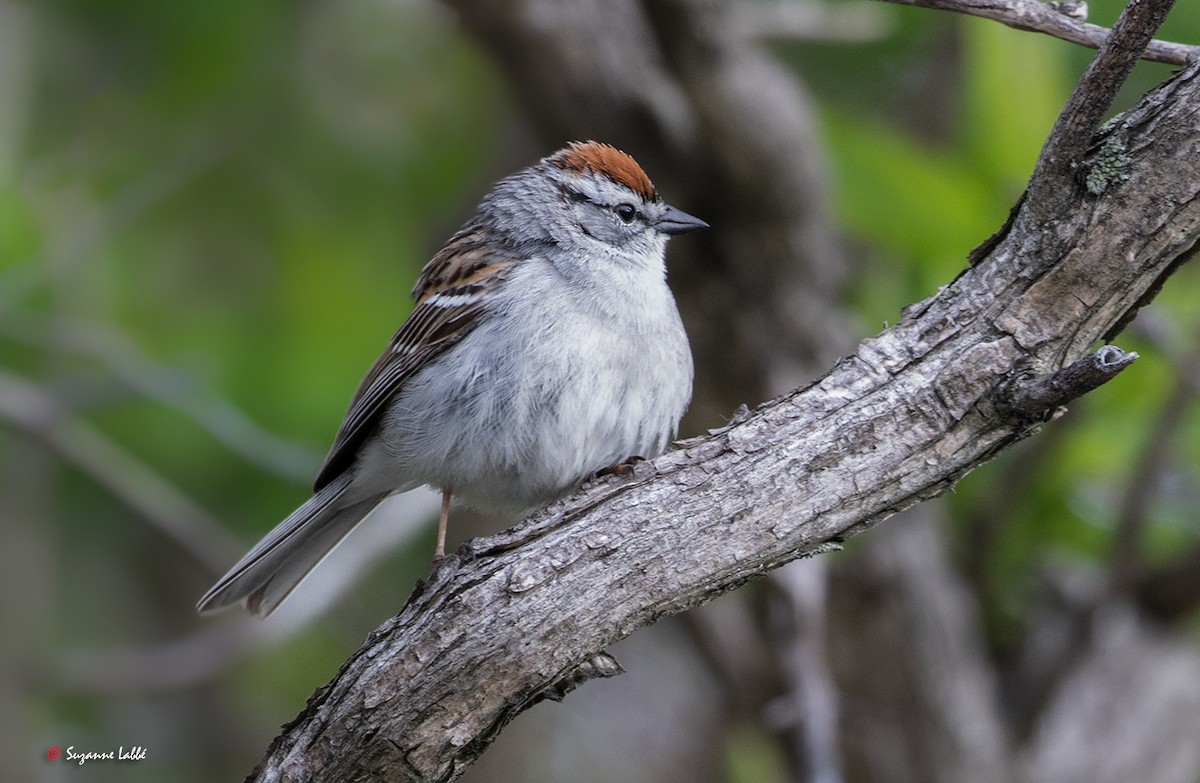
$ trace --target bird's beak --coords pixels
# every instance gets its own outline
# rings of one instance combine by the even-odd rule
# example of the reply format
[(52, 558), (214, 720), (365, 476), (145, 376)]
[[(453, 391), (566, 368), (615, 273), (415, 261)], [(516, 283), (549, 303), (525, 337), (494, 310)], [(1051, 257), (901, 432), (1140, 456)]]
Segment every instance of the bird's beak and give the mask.
[(709, 224), (702, 220), (672, 206), (668, 205), (654, 226), (658, 231), (671, 236), (687, 233), (699, 229), (708, 228)]

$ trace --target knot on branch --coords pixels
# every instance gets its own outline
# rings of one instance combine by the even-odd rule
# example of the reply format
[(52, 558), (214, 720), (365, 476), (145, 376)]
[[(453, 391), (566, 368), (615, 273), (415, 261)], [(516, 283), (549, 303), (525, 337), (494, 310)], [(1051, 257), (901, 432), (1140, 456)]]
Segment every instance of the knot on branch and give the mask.
[(1052, 373), (1040, 376), (1027, 376), (1015, 375), (1003, 381), (998, 391), (999, 410), (1006, 415), (1034, 418), (1042, 416), (1091, 391), (1110, 380), (1134, 362), (1139, 356), (1135, 353), (1126, 351), (1109, 344), (1090, 355)]
[(623, 673), (624, 669), (611, 654), (601, 651), (579, 665), (565, 673), (557, 679), (536, 693), (530, 701), (530, 705), (544, 699), (550, 699), (554, 701), (562, 701), (566, 694), (590, 679), (612, 677)]

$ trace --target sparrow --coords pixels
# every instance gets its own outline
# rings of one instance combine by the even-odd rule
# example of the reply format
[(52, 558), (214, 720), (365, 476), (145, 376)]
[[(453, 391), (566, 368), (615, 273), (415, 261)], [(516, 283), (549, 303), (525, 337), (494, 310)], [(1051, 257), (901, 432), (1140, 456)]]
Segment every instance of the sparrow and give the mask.
[(435, 560), (443, 557), (451, 498), (488, 512), (522, 515), (567, 493), (598, 472), (634, 457), (653, 458), (667, 449), (690, 400), (694, 368), (687, 337), (666, 278), (665, 251), (668, 238), (707, 227), (705, 222), (665, 203), (636, 160), (609, 144), (577, 141), (496, 184), (469, 219), (424, 267), (411, 294), (416, 304), (357, 389), (314, 485), (314, 495), (271, 531), (201, 598), (196, 609), (206, 612), (242, 602), (253, 615), (266, 616), (361, 521), (388, 496), (427, 484), (442, 491)]

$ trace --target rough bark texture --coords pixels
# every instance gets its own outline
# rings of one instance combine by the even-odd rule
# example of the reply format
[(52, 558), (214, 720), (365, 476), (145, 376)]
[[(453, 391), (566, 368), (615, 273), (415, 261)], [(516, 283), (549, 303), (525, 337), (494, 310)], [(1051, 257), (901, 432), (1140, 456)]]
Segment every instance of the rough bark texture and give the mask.
[(1023, 206), (987, 253), (936, 296), (907, 310), (900, 324), (863, 343), (818, 382), (735, 417), (731, 425), (637, 468), (633, 477), (598, 482), (503, 535), (468, 542), (421, 585), (400, 614), (379, 628), (277, 740), (252, 780), (451, 780), (463, 771), (512, 717), (541, 698), (560, 696), (583, 680), (617, 672), (605, 647), (662, 616), (699, 605), (788, 561), (831, 548), (905, 507), (936, 494), (1031, 431), (1040, 417), (1014, 414), (999, 398), (1012, 398), (1011, 378), (1050, 374), (1083, 357), (1132, 314), (1191, 253), (1200, 235), (1200, 82), (1194, 65), (1103, 130), (1084, 161), (1074, 198), (1033, 222)]

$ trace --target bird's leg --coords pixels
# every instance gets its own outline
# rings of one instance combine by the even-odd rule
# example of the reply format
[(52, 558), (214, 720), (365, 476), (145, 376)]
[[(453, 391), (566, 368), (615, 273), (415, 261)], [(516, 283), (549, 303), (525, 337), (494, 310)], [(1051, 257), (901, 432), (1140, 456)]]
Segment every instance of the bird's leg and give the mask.
[(438, 525), (437, 540), (434, 557), (435, 562), (441, 561), (444, 557), (445, 542), (446, 538), (448, 523), (448, 517), (452, 493), (452, 486), (445, 486), (442, 490), (442, 501)]

